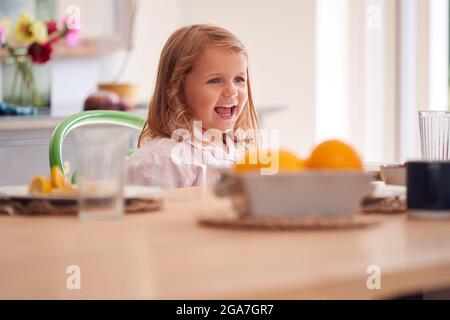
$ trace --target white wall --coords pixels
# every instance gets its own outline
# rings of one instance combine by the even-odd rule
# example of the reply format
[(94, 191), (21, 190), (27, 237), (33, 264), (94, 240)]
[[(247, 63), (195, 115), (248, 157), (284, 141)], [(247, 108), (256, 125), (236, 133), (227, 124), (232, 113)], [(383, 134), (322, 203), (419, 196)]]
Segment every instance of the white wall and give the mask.
[(448, 110), (448, 84), (449, 46), (448, 42), (449, 36), (449, 0), (434, 0), (430, 2), (430, 14), (429, 16), (433, 23), (430, 24), (429, 35), (430, 42), (429, 51), (430, 58), (429, 89), (430, 93), (429, 102), (430, 109), (437, 110)]
[(68, 9), (72, 6), (78, 6), (80, 9), (80, 18), (82, 22), (82, 27), (83, 37), (92, 38), (107, 36), (111, 36), (115, 24), (112, 5), (113, 0), (57, 0), (56, 17), (62, 17), (68, 14)]
[[(172, 32), (180, 25), (181, 16), (181, 8), (178, 4), (179, 0), (139, 0), (138, 5), (134, 30), (133, 45), (133, 49), (130, 55), (128, 64), (121, 80), (135, 83), (139, 85), (138, 101), (149, 101), (155, 83), (159, 57), (162, 49), (166, 41)], [(124, 53), (119, 53), (108, 57), (102, 63), (101, 81), (111, 81), (118, 71), (124, 57)]]
[(349, 31), (348, 69), (349, 75), (348, 95), (349, 107), (349, 140), (363, 156), (364, 160), (369, 163), (390, 162), (395, 162), (395, 140), (396, 126), (395, 126), (397, 103), (395, 94), (396, 90), (396, 80), (395, 76), (397, 67), (396, 50), (396, 12), (395, 1), (385, 0), (349, 0)]
[(316, 131), (316, 142), (319, 143), (325, 139), (336, 138), (348, 140), (350, 136), (349, 83), (349, 65), (351, 62), (348, 58), (350, 49), (349, 46), (349, 0), (317, 0), (316, 27)]
[(51, 85), (51, 116), (58, 117), (64, 117), (82, 111), (85, 100), (88, 94), (93, 93), (96, 89), (100, 73), (99, 66), (100, 58), (69, 58), (65, 59), (61, 58), (52, 60), (51, 76), (52, 80)]

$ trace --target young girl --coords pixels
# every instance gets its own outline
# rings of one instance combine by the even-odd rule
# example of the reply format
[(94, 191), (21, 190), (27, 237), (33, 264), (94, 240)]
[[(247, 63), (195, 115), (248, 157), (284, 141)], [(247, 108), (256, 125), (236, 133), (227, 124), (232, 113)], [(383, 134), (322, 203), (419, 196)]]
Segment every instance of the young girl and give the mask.
[(128, 183), (168, 188), (210, 185), (216, 182), (219, 177), (218, 167), (229, 167), (241, 158), (250, 137), (242, 133), (259, 129), (259, 123), (252, 99), (247, 64), (247, 52), (242, 42), (225, 29), (209, 25), (193, 25), (179, 29), (170, 36), (161, 53), (154, 93), (149, 106), (148, 117), (138, 142), (138, 148), (129, 160), (128, 173)]

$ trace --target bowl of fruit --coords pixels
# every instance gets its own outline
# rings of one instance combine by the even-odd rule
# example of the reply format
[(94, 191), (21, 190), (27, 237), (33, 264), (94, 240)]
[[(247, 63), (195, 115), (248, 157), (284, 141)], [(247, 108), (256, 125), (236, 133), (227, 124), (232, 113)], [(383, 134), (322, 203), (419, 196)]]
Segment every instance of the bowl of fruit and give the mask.
[(302, 158), (289, 150), (283, 149), (270, 151), (259, 149), (248, 150), (245, 155), (233, 168), (222, 171), (222, 176), (220, 180), (214, 187), (215, 195), (222, 197), (230, 197), (234, 208), (240, 216), (255, 216), (301, 217), (321, 216), (332, 217), (350, 217), (356, 215), (359, 211), (363, 198), (372, 192), (371, 175), (363, 171), (363, 165), (360, 157), (356, 151), (348, 144), (338, 140), (328, 140), (314, 147), (312, 151), (308, 157)]

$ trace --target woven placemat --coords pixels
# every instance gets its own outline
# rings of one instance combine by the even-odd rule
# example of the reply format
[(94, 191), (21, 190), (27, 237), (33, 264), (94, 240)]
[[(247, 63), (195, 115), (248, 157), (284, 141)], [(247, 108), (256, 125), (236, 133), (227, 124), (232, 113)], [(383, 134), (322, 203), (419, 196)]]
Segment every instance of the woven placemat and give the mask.
[(407, 205), (405, 197), (390, 197), (384, 198), (365, 199), (361, 209), (361, 213), (366, 214), (402, 214), (407, 212)]
[(379, 218), (367, 216), (357, 215), (353, 217), (344, 218), (316, 217), (293, 218), (281, 217), (240, 217), (235, 214), (216, 214), (214, 215), (202, 216), (197, 219), (198, 223), (203, 226), (231, 229), (273, 230), (328, 230), (359, 229), (367, 228), (381, 224), (382, 220)]
[[(78, 211), (78, 205), (73, 203), (73, 201), (56, 201), (34, 200), (20, 201), (0, 200), (0, 211), (12, 215), (49, 215), (54, 216), (69, 215), (77, 215)], [(125, 211), (127, 213), (152, 212), (161, 209), (163, 205), (162, 199), (135, 199), (126, 202)]]

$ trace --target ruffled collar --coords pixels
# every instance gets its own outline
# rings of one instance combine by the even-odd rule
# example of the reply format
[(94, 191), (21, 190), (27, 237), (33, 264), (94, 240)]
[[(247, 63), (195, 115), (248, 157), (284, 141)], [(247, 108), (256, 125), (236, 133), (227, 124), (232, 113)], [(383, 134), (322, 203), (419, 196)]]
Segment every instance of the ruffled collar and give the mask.
[(235, 142), (233, 132), (231, 131), (226, 134), (225, 139), (227, 143), (226, 146), (228, 151), (223, 149), (223, 141), (221, 145), (215, 143), (204, 141), (203, 134), (198, 133), (193, 135), (192, 139), (185, 140), (195, 148), (201, 149), (202, 151), (206, 151), (211, 153), (213, 157), (224, 160), (228, 160), (234, 162), (238, 160), (241, 156), (245, 150), (245, 146), (239, 147), (238, 143)]

